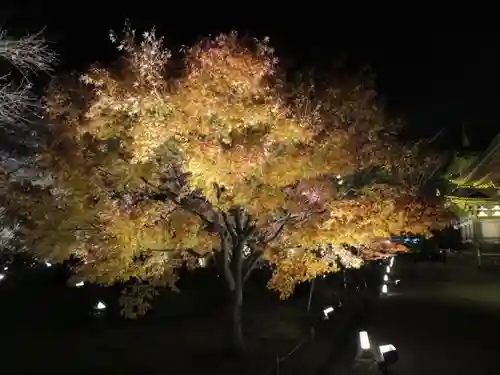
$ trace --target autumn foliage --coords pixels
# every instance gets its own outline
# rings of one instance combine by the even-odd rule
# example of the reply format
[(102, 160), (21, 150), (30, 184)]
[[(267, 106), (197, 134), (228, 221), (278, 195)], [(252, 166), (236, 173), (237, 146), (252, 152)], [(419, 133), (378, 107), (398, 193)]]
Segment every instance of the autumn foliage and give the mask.
[(175, 61), (152, 31), (139, 40), (131, 30), (121, 39), (111, 36), (123, 53), (122, 60), (111, 69), (95, 66), (80, 76), (78, 81), (64, 78), (54, 83), (47, 98), (48, 114), (53, 125), (51, 139), (38, 155), (37, 166), (51, 181), (45, 186), (17, 188), (15, 202), (25, 210), (23, 237), (35, 255), (55, 261), (79, 258), (74, 277), (104, 284), (134, 280), (148, 281), (152, 285), (175, 285), (176, 269), (187, 262), (195, 266), (197, 259), (219, 252), (222, 256), (226, 278), (231, 291), (241, 286), (254, 269), (267, 261), (275, 269), (268, 286), (287, 297), (296, 284), (338, 269), (339, 265), (357, 268), (364, 260), (382, 257), (402, 247), (380, 246), (381, 240), (403, 232), (423, 233), (443, 219), (439, 201), (431, 202), (421, 194), (422, 175), (436, 166), (437, 159), (426, 152), (424, 144), (403, 145), (397, 138), (398, 125), (387, 117), (368, 76), (334, 81), (326, 88), (316, 88), (307, 81), (291, 85), (284, 80), (277, 59), (267, 40), (239, 39), (236, 33), (203, 40), (184, 51), (183, 62)]

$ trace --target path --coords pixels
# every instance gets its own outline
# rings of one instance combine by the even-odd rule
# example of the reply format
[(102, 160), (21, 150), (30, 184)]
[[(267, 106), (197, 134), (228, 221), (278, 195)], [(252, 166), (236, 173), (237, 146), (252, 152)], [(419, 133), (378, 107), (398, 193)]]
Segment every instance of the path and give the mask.
[(400, 360), (393, 368), (391, 373), (395, 375), (432, 375), (436, 374), (473, 375), (487, 375), (500, 374), (500, 270), (493, 271), (477, 270), (473, 259), (469, 258), (462, 259), (450, 258), (448, 264), (424, 263), (415, 265), (401, 259), (397, 261), (393, 269), (396, 277), (401, 279), (401, 284), (395, 293), (381, 300), (377, 316), (370, 332), (374, 339), (394, 344), (398, 349)]

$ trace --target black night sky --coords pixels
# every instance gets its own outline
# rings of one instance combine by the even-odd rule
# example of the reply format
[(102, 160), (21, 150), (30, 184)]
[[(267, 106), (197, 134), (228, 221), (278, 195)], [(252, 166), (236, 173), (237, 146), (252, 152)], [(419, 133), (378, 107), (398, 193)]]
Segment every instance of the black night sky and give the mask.
[[(82, 67), (90, 62), (108, 58), (113, 48), (107, 41), (107, 31), (112, 28), (119, 29), (127, 16), (137, 28), (149, 28), (156, 24), (159, 35), (164, 35), (168, 41), (177, 44), (192, 42), (199, 36), (235, 29), (259, 37), (269, 35), (279, 55), (299, 66), (308, 65), (325, 66), (342, 56), (347, 56), (349, 63), (354, 66), (370, 65), (378, 77), (379, 89), (393, 112), (402, 116), (416, 135), (432, 136), (441, 129), (445, 130), (439, 141), (441, 145), (453, 148), (460, 145), (462, 124), (466, 128), (469, 139), (476, 148), (483, 148), (499, 129), (496, 108), (500, 95), (497, 88), (500, 82), (500, 59), (499, 48), (500, 32), (436, 32), (417, 27), (394, 31), (392, 27), (347, 27), (336, 19), (329, 24), (304, 15), (300, 26), (268, 14), (254, 18), (255, 11), (238, 12), (238, 18), (224, 8), (210, 12), (200, 9), (196, 4), (163, 11), (164, 3), (152, 1), (148, 9), (127, 11), (124, 3), (91, 0), (83, 6), (52, 1), (32, 0), (13, 6), (3, 5), (1, 16), (4, 27), (16, 32), (34, 31), (46, 25), (46, 33), (61, 55), (61, 61), (65, 67)], [(294, 19), (299, 15), (295, 14), (288, 19)], [(242, 13), (249, 21), (241, 19)]]

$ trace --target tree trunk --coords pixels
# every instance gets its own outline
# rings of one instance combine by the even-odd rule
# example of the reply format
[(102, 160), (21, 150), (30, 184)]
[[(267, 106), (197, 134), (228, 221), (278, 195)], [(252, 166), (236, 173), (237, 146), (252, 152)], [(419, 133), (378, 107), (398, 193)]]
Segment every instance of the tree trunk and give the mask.
[(233, 342), (234, 346), (238, 353), (242, 353), (245, 349), (243, 332), (242, 309), (243, 311), (243, 296), (242, 283), (236, 283), (236, 288), (233, 293), (232, 317), (233, 333)]
[(313, 293), (314, 293), (315, 286), (315, 282), (316, 278), (313, 278), (310, 283), (310, 287), (308, 299), (307, 308), (307, 312), (309, 313), (311, 309)]
[[(315, 286), (315, 282), (316, 278), (313, 278), (310, 283), (310, 287), (308, 299), (307, 308), (307, 313), (309, 314), (311, 309), (313, 293), (314, 293)], [(309, 328), (310, 334), (310, 338), (313, 339), (314, 339), (315, 335), (315, 328), (310, 319), (310, 315), (309, 317), (309, 322), (310, 326)]]
[(233, 322), (233, 339), (236, 350), (241, 353), (244, 351), (243, 324), (242, 318), (243, 304), (243, 263), (244, 260), (243, 255), (244, 242), (240, 241), (233, 249), (234, 274), (235, 288), (233, 294), (233, 310), (232, 314)]

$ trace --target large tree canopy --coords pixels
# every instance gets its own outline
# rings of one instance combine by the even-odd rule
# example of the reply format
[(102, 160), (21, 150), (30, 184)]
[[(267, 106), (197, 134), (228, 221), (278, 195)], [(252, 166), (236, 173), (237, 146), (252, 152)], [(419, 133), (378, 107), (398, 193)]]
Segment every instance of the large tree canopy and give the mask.
[(24, 238), (33, 254), (54, 261), (63, 261), (73, 256), (82, 261), (75, 267), (76, 277), (104, 284), (137, 279), (163, 285), (174, 285), (177, 267), (213, 253), (220, 253), (230, 290), (238, 289), (254, 268), (265, 261), (273, 265), (274, 273), (268, 285), (288, 297), (296, 283), (337, 269), (339, 263), (356, 268), (363, 260), (376, 258), (396, 249), (382, 245), (379, 239), (404, 232), (424, 233), (442, 218), (438, 203), (422, 196), (421, 177), (435, 168), (437, 159), (421, 143), (405, 146), (397, 140), (398, 125), (386, 116), (368, 77), (332, 80), (326, 89), (314, 87), (309, 81), (291, 85), (284, 80), (276, 57), (267, 40), (244, 40), (232, 34), (204, 40), (185, 50), (183, 60), (173, 59), (153, 32), (143, 34), (140, 43), (130, 30), (118, 45), (124, 57), (111, 68), (94, 67), (74, 81), (68, 78), (55, 82), (48, 96), (48, 112), (52, 125), (52, 139), (38, 155), (37, 167), (52, 179), (48, 187), (17, 186), (11, 209), (24, 212)]

